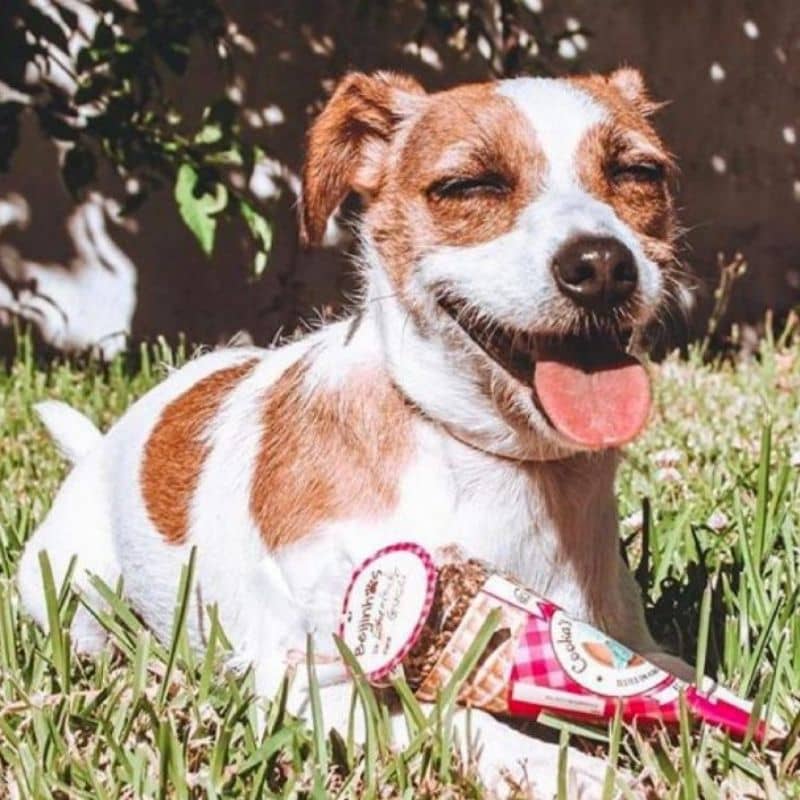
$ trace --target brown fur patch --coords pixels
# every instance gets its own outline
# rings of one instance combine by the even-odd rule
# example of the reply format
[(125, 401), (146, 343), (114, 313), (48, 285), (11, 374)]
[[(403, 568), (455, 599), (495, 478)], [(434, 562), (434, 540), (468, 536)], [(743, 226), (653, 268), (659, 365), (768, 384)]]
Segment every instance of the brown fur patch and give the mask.
[(350, 191), (369, 196), (376, 187), (385, 150), (398, 122), (403, 115), (403, 106), (426, 93), (412, 78), (389, 72), (379, 72), (372, 75), (351, 73), (340, 82), (331, 98), (309, 132), (306, 159), (304, 165), (300, 225), (301, 238), (306, 245), (320, 243), (329, 217)]
[(203, 437), (225, 399), (241, 380), (249, 374), (259, 360), (251, 359), (230, 367), (221, 369), (203, 378), (165, 407), (145, 446), (140, 474), (141, 491), (149, 518), (165, 539), (172, 544), (179, 544), (186, 540), (189, 526), (189, 510), (209, 448)]
[[(669, 184), (675, 169), (673, 159), (647, 119), (647, 110), (655, 107), (640, 84), (634, 97), (624, 95), (614, 79), (619, 73), (615, 73), (609, 78), (596, 75), (569, 79), (577, 86), (590, 94), (608, 110), (609, 119), (590, 130), (579, 145), (577, 169), (580, 181), (590, 193), (613, 208), (619, 217), (637, 233), (646, 253), (658, 263), (669, 262), (672, 256), (672, 246), (677, 234), (674, 206)], [(664, 169), (665, 180), (660, 182), (615, 181), (613, 175), (615, 164), (631, 164), (641, 160), (658, 162)]]
[[(538, 147), (533, 127), (511, 100), (498, 93), (496, 83), (463, 86), (431, 96), (395, 156), (389, 163), (379, 192), (367, 212), (366, 222), (373, 239), (389, 269), (401, 284), (405, 274), (429, 248), (443, 245), (468, 246), (491, 240), (511, 230), (523, 208), (531, 202), (540, 189), (547, 162)], [(439, 197), (429, 192), (429, 188), (445, 178), (477, 176), (498, 175), (507, 186), (507, 191), (498, 194), (478, 192), (468, 197)]]
[(308, 367), (302, 361), (289, 368), (267, 394), (263, 412), (263, 433), (251, 490), (250, 507), (267, 547), (274, 549), (289, 544), (309, 533), (320, 524), (355, 517), (379, 519), (397, 503), (399, 475), (410, 454), (411, 413), (404, 399), (385, 375), (373, 370), (353, 373), (341, 388), (309, 393), (303, 384)]

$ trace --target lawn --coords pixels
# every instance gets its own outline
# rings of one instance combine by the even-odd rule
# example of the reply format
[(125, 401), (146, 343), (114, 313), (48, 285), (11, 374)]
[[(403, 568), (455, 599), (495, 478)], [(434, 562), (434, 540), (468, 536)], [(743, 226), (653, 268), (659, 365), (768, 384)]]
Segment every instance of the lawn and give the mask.
[[(173, 643), (157, 643), (109, 588), (112, 612), (102, 615), (114, 643), (93, 660), (72, 656), (64, 626), (78, 599), (52, 586), (52, 616), (61, 619), (61, 634), (45, 637), (21, 612), (14, 584), (15, 565), (24, 543), (48, 507), (66, 468), (32, 411), (33, 402), (50, 396), (70, 402), (105, 428), (184, 355), (159, 345), (108, 365), (37, 361), (27, 338), (20, 337), (16, 359), (0, 370), (0, 797), (42, 798), (183, 797), (481, 797), (471, 766), (450, 757), (452, 743), (446, 724), (419, 721), (413, 747), (397, 753), (387, 745), (381, 706), (367, 691), (358, 696), (374, 724), (363, 752), (343, 733), (329, 737), (320, 723), (311, 732), (285, 714), (280, 697), (269, 705), (264, 730), (257, 728), (251, 676), (224, 669), (225, 635), (216, 629), (207, 654), (191, 655), (181, 632), (181, 591), (176, 598), (176, 632)], [(797, 612), (800, 565), (800, 507), (797, 502), (800, 448), (800, 342), (788, 331), (779, 341), (763, 340), (757, 356), (705, 364), (698, 349), (655, 365), (657, 409), (649, 432), (628, 451), (618, 484), (624, 548), (647, 597), (649, 621), (655, 633), (684, 657), (794, 727), (782, 751), (762, 751), (752, 743), (736, 744), (711, 729), (678, 732), (586, 729), (547, 719), (560, 741), (610, 752), (609, 763), (638, 777), (639, 785), (655, 798), (800, 797), (800, 616)], [(615, 771), (611, 769), (606, 796), (611, 797)]]

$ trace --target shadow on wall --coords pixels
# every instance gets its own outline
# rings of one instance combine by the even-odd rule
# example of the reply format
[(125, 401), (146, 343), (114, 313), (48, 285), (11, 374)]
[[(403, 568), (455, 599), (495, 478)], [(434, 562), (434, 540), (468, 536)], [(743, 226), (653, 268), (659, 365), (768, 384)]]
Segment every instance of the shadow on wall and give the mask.
[[(332, 250), (304, 252), (297, 247), (294, 192), (307, 125), (337, 76), (349, 69), (393, 68), (414, 73), (429, 89), (487, 77), (486, 63), (477, 56), (466, 61), (450, 54), (442, 65), (433, 50), (408, 47), (409, 34), (420, 24), (414, 3), (375, 4), (375, 12), (342, 0), (276, 0), (266, 5), (232, 1), (224, 3), (248, 51), (235, 92), (241, 93), (252, 134), (273, 158), (260, 175), (262, 197), (276, 197), (276, 171), (287, 178), (275, 212), (275, 244), (270, 264), (261, 278), (253, 279), (244, 232), (223, 230), (209, 262), (179, 219), (168, 190), (151, 198), (136, 215), (136, 231), (109, 223), (109, 204), (98, 194), (77, 212), (59, 181), (57, 155), (30, 124), (9, 176), (0, 177), (0, 283), (0, 306), (17, 310), (39, 289), (58, 285), (67, 295), (70, 276), (92, 290), (79, 301), (71, 299), (60, 318), (78, 339), (98, 335), (97, 348), (113, 352), (126, 324), (135, 339), (184, 333), (194, 342), (217, 343), (244, 329), (260, 344), (314, 316), (315, 310), (336, 311), (354, 284), (347, 257)], [(560, 70), (608, 70), (624, 62), (642, 68), (655, 97), (671, 100), (656, 122), (682, 164), (680, 203), (689, 246), (688, 258), (702, 283), (713, 285), (717, 251), (744, 253), (751, 271), (734, 296), (732, 312), (738, 319), (758, 320), (767, 306), (783, 312), (800, 299), (800, 10), (796, 0), (774, 0), (768, 6), (737, 0), (699, 4), (685, 0), (657, 3), (617, 0), (599, 6), (589, 0), (544, 1), (541, 13), (545, 27), (574, 29), (576, 22), (594, 36), (562, 41)], [(214, 69), (198, 61), (192, 76), (181, 84), (187, 104), (202, 105)], [(29, 209), (22, 213), (11, 192), (23, 198)], [(69, 347), (69, 331), (53, 343)], [(29, 312), (47, 317), (47, 308)], [(57, 277), (41, 281), (43, 271)]]

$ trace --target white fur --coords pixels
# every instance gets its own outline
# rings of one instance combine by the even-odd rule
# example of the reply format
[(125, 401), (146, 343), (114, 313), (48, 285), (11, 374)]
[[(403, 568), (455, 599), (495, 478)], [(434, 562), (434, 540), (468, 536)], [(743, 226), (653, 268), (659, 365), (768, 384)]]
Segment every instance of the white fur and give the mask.
[[(518, 400), (530, 421), (524, 428), (509, 421), (496, 409), (494, 393), (498, 376), (478, 368), (474, 348), (449, 346), (447, 321), (419, 327), (398, 298), (376, 251), (365, 236), (367, 293), (359, 318), (332, 324), (294, 344), (272, 350), (236, 349), (207, 354), (178, 371), (132, 406), (97, 446), (73, 416), (51, 406), (48, 425), (71, 453), (86, 452), (66, 481), (49, 514), (26, 547), (18, 582), (25, 606), (42, 625), (46, 623), (36, 556), (46, 548), (61, 577), (73, 552), (79, 556), (78, 587), (87, 589), (86, 569), (113, 583), (121, 573), (130, 602), (161, 637), (169, 635), (180, 568), (193, 546), (197, 548), (197, 604), (217, 604), (225, 630), (241, 659), (255, 662), (258, 689), (267, 695), (277, 687), (291, 650), (304, 649), (306, 633), (315, 633), (317, 653), (334, 652), (331, 639), (342, 595), (353, 568), (366, 554), (392, 541), (414, 539), (430, 549), (453, 542), (509, 572), (581, 618), (597, 624), (640, 652), (655, 649), (645, 626), (636, 587), (620, 559), (613, 492), (615, 453), (579, 454), (548, 427), (522, 389)], [(264, 396), (281, 375), (302, 356), (310, 365), (304, 381), (307, 394), (345, 387), (364, 369), (387, 372), (421, 414), (414, 412), (408, 444), (413, 455), (398, 476), (399, 503), (381, 520), (353, 517), (326, 521), (310, 534), (277, 552), (267, 552), (248, 506), (261, 431)], [(616, 234), (630, 245), (642, 270), (648, 267), (627, 230), (609, 208), (585, 195), (570, 172), (580, 136), (602, 113), (587, 96), (558, 82), (519, 80), (501, 88), (529, 114), (551, 165), (548, 189), (523, 214), (515, 230), (484, 245), (437, 251), (422, 261), (407, 291), (430, 310), (430, 287), (443, 278), (458, 284), (469, 298), (502, 319), (522, 324), (545, 317), (551, 289), (544, 265), (555, 247), (576, 230)], [(189, 536), (182, 545), (168, 543), (147, 515), (139, 484), (143, 449), (165, 406), (210, 373), (255, 357), (260, 362), (228, 396), (207, 433), (209, 449), (191, 507)], [(491, 782), (500, 768), (527, 758), (533, 779), (549, 794), (554, 793), (556, 751), (475, 710), (471, 727), (484, 746), (483, 775)], [(339, 685), (322, 691), (327, 723), (341, 727), (346, 723), (350, 689)], [(586, 797), (594, 797), (604, 764), (574, 754), (585, 780)], [(95, 648), (103, 637), (88, 614), (76, 619), (75, 641)], [(192, 641), (203, 642), (202, 609), (194, 608), (188, 618)], [(307, 701), (301, 680), (291, 702), (302, 713)], [(533, 460), (570, 454), (569, 464)], [(464, 715), (458, 714), (455, 724), (465, 733)]]
[[(534, 270), (541, 281), (545, 280), (549, 285), (536, 296), (556, 293), (548, 268), (558, 246), (572, 237), (585, 234), (618, 238), (632, 251), (639, 271), (641, 293), (649, 311), (653, 311), (659, 300), (662, 282), (658, 266), (645, 256), (636, 236), (619, 218), (609, 206), (596, 200), (581, 186), (576, 167), (579, 146), (584, 135), (608, 116), (602, 106), (583, 90), (555, 79), (537, 78), (522, 78), (502, 82), (498, 91), (515, 103), (533, 126), (537, 142), (545, 155), (547, 166), (544, 192), (533, 203), (521, 222), (526, 242), (537, 241)], [(531, 256), (530, 249), (520, 248), (515, 242), (510, 248), (519, 257)]]
[(65, 403), (57, 401), (43, 401), (34, 406), (35, 410), (57, 445), (61, 453), (70, 463), (75, 464), (85, 455), (102, 441), (102, 434), (91, 421)]

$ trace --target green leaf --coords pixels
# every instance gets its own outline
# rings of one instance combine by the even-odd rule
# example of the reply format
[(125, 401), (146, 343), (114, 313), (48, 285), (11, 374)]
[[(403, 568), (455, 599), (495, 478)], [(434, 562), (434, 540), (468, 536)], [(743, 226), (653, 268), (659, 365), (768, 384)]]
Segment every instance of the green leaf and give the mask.
[(213, 183), (213, 193), (206, 191), (198, 194), (199, 184), (199, 175), (191, 164), (185, 163), (178, 169), (174, 192), (179, 211), (185, 223), (195, 236), (205, 255), (212, 255), (217, 224), (214, 216), (224, 209), (228, 202), (228, 191), (222, 183)]
[(219, 142), (223, 136), (223, 131), (219, 124), (215, 123), (206, 123), (195, 136), (195, 143), (200, 144), (213, 144)]
[(266, 268), (272, 244), (272, 229), (268, 220), (256, 211), (254, 207), (242, 199), (240, 206), (241, 214), (247, 224), (250, 231), (257, 243), (259, 249), (254, 262), (254, 274), (259, 278)]

